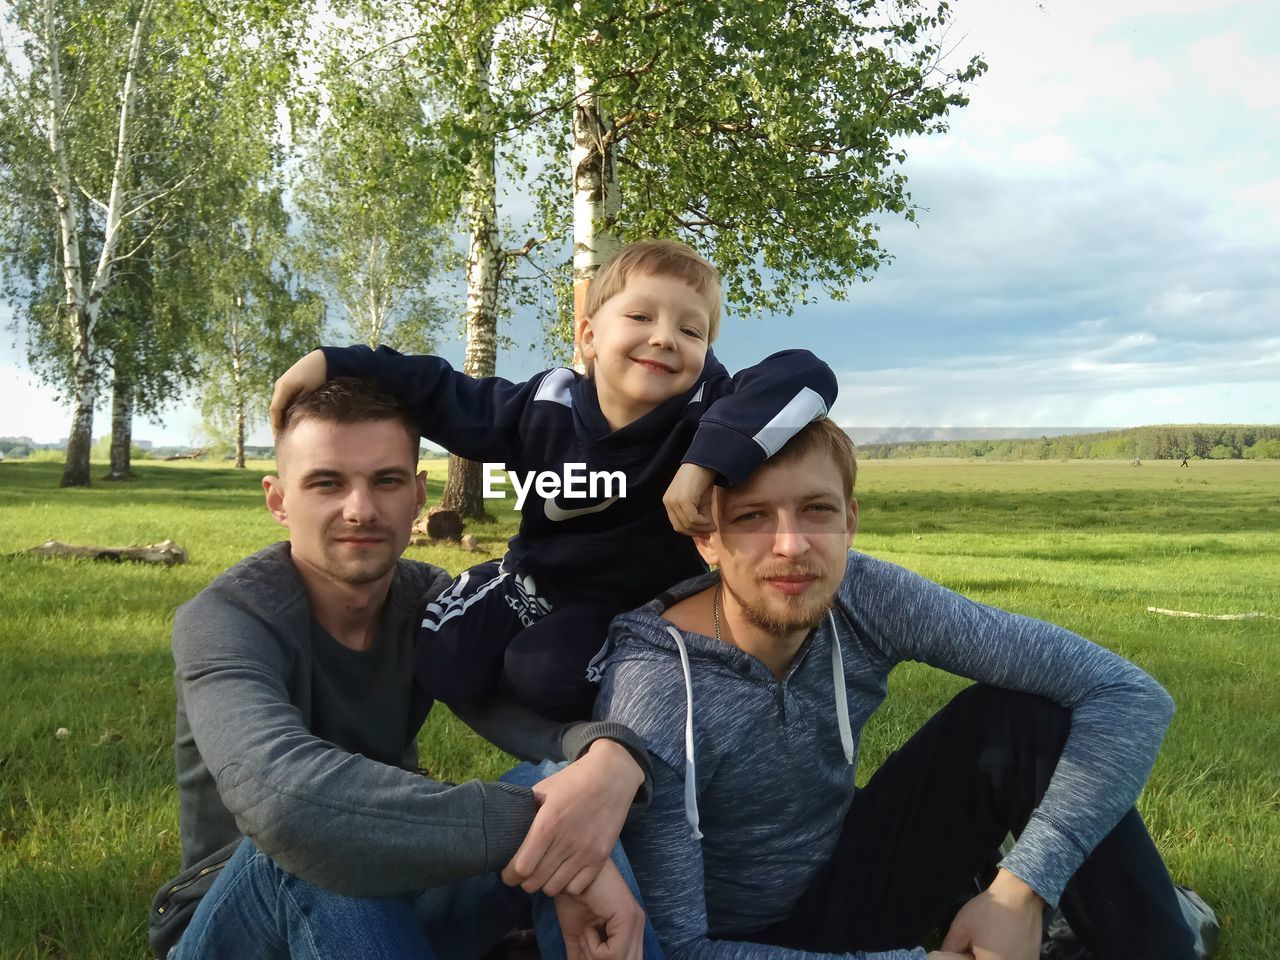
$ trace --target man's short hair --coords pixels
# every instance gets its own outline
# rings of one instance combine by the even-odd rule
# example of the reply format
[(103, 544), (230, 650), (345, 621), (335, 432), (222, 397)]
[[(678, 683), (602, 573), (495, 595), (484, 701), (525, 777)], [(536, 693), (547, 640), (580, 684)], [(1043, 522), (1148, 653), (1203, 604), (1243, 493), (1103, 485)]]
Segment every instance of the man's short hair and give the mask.
[(343, 425), (392, 420), (402, 424), (410, 440), (415, 464), (418, 457), (420, 448), (418, 427), (408, 412), (396, 399), (369, 380), (360, 378), (344, 377), (326, 381), (323, 385), (291, 403), (284, 413), (282, 425), (276, 439), (277, 445), (286, 434), (302, 421), (314, 420)]
[(588, 287), (585, 308), (585, 316), (594, 316), (606, 301), (623, 290), (629, 277), (635, 274), (673, 277), (685, 282), (707, 298), (710, 308), (708, 330), (708, 343), (713, 342), (718, 332), (721, 309), (721, 289), (719, 272), (710, 261), (686, 244), (671, 240), (655, 239), (628, 244), (605, 261)]
[(824, 451), (828, 453), (839, 470), (846, 502), (852, 502), (856, 483), (857, 466), (855, 447), (847, 433), (829, 417), (823, 417), (812, 421), (797, 433), (775, 454), (766, 463), (771, 466), (798, 459), (814, 451)]

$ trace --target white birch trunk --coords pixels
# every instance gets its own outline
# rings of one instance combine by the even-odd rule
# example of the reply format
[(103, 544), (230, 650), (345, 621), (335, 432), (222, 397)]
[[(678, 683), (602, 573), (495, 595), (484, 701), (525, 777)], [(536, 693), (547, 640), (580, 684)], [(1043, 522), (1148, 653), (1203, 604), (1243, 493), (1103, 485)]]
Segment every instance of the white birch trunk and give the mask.
[(72, 204), (73, 188), (62, 124), (65, 108), (61, 79), (59, 42), (55, 32), (53, 0), (45, 0), (45, 40), (48, 52), (48, 135), (53, 163), (52, 189), (58, 214), (59, 241), (62, 253), (62, 269), (65, 299), (64, 307), (71, 334), (72, 356), (73, 414), (61, 486), (84, 486), (89, 484), (89, 462), (95, 394), (92, 359), (92, 322), (87, 310), (78, 226)]
[(127, 480), (134, 476), (131, 469), (131, 429), (134, 404), (133, 384), (122, 362), (117, 360), (114, 371), (112, 394), (112, 420), (109, 471), (105, 480)]
[(621, 246), (616, 233), (616, 221), (621, 208), (621, 196), (617, 178), (613, 139), (609, 138), (610, 122), (602, 111), (591, 80), (579, 64), (574, 65), (575, 94), (572, 125), (571, 171), (573, 182), (573, 273), (575, 326), (582, 318), (587, 288), (602, 263)]
[(384, 262), (385, 257), (379, 235), (375, 234), (370, 240), (365, 273), (366, 285), (367, 314), (365, 319), (368, 345), (375, 350), (380, 345), (385, 334), (386, 312), (382, 286), (385, 278)]
[(240, 333), (240, 321), (244, 305), (242, 298), (236, 297), (230, 325), (231, 353), (231, 367), (235, 429), (235, 469), (245, 469), (245, 439), (246, 429), (244, 369), (245, 358)]
[[(479, 134), (472, 142), (468, 171), (467, 205), (470, 237), (467, 259), (466, 342), (463, 372), (472, 377), (487, 377), (495, 374), (497, 343), (497, 304), (501, 259), (497, 222), (495, 141), (492, 132), (492, 104), (490, 98), (490, 71), (493, 37), (491, 32), (477, 39), (476, 47), (469, 52), (468, 83), (472, 85), (472, 101), (477, 105), (467, 118), (468, 125)], [(448, 477), (441, 504), (465, 517), (484, 517), (479, 465), (451, 455)]]
[(66, 105), (61, 85), (60, 46), (55, 29), (53, 0), (45, 0), (45, 38), (49, 55), (49, 140), (54, 166), (52, 187), (59, 217), (59, 237), (63, 255), (63, 270), (67, 317), (71, 328), (73, 398), (72, 422), (61, 486), (86, 486), (90, 484), (89, 461), (96, 390), (94, 338), (103, 295), (108, 288), (126, 214), (125, 196), (130, 156), (129, 136), (143, 36), (152, 0), (144, 0), (133, 29), (122, 88), (113, 174), (106, 214), (103, 245), (92, 281), (86, 290), (80, 252), (80, 238), (72, 202), (74, 188), (62, 125)]

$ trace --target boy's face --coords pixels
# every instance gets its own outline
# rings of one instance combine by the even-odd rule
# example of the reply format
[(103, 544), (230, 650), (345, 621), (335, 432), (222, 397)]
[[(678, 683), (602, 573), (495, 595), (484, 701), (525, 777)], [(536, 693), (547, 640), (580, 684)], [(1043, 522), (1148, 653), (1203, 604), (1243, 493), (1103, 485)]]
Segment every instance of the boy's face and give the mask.
[(583, 359), (590, 363), (602, 412), (615, 430), (648, 413), (667, 399), (689, 390), (701, 373), (706, 354), (711, 305), (702, 293), (678, 278), (644, 273), (630, 275), (623, 289), (580, 323), (578, 337)]

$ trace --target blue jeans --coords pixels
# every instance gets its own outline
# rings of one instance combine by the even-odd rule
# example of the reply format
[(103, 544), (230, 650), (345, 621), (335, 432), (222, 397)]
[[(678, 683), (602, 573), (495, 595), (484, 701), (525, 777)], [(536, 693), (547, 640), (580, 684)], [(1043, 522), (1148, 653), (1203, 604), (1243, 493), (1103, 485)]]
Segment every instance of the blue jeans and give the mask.
[[(478, 960), (527, 913), (528, 896), (517, 888), (508, 888), (494, 872), (412, 895), (390, 898), (358, 898), (332, 893), (284, 871), (247, 839), (242, 842), (196, 910), (191, 922), (167, 960), (321, 960), (338, 957), (358, 960)], [(534, 926), (543, 960), (566, 960), (567, 954), (551, 900), (539, 894), (533, 897)], [(548, 761), (541, 765), (524, 763), (502, 776), (504, 781), (530, 787), (562, 766)], [(612, 856), (638, 902), (642, 902), (631, 870), (618, 844)], [(656, 935), (646, 920), (644, 960), (664, 960)]]
[[(533, 898), (533, 910), (534, 926), (541, 960), (567, 960), (567, 952), (551, 898), (536, 893)], [(501, 780), (525, 786), (531, 786), (565, 765), (547, 761), (540, 765), (522, 764), (504, 774)], [(643, 901), (634, 875), (620, 843), (614, 846), (612, 859), (642, 909)], [(665, 960), (665, 956), (651, 922), (646, 918), (643, 939), (643, 960)]]
[(435, 955), (414, 914), (414, 897), (354, 898), (329, 892), (288, 874), (247, 839), (242, 842), (196, 910), (190, 924), (169, 955), (169, 960), (289, 960), (325, 960), (337, 957), (376, 960), (435, 960)]

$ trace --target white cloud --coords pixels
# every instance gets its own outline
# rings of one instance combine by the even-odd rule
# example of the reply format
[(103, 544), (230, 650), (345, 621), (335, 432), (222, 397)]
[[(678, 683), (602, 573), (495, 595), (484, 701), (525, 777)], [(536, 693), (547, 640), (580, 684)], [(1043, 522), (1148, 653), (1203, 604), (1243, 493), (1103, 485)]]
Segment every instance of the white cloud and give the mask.
[(1202, 38), (1192, 45), (1187, 52), (1187, 61), (1198, 77), (1216, 93), (1237, 98), (1253, 109), (1275, 114), (1280, 112), (1280, 61), (1275, 60), (1273, 50), (1269, 59), (1247, 47), (1244, 39), (1236, 32), (1225, 32)]
[(841, 392), (832, 414), (843, 423), (867, 426), (929, 426), (951, 424), (978, 427), (1018, 427), (1121, 426), (1168, 422), (1275, 422), (1280, 416), (1280, 340), (1258, 341), (1244, 356), (1227, 349), (1180, 353), (1177, 357), (1143, 359), (1140, 340), (1128, 340), (1125, 359), (1108, 360), (1106, 348), (1082, 351), (1070, 343), (1060, 343), (1058, 351), (1046, 340), (1038, 353), (959, 356), (933, 364), (866, 371), (841, 376)]

